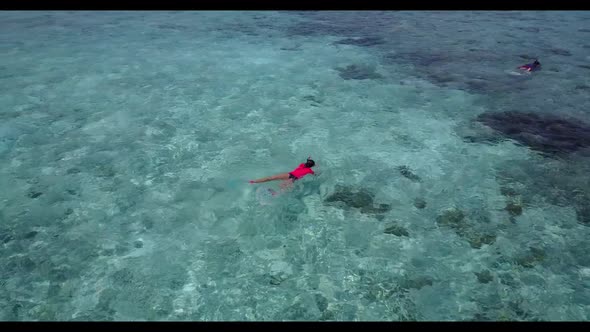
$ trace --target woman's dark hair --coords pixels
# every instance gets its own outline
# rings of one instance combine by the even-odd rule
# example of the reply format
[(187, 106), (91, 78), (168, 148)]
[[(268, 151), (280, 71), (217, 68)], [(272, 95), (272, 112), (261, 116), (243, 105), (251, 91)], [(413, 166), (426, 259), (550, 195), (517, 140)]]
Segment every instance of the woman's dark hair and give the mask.
[(315, 162), (313, 160), (308, 158), (305, 164), (305, 167), (310, 168), (314, 166), (315, 166)]
[(535, 59), (534, 64), (539, 65), (540, 63), (537, 59), (536, 61)]

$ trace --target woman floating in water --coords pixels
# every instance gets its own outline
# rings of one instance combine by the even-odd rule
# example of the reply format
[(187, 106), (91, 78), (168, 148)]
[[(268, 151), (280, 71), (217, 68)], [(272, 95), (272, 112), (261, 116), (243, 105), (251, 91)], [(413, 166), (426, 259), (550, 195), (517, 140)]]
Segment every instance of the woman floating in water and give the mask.
[[(262, 178), (254, 180), (250, 180), (249, 183), (253, 184), (277, 180), (284, 180), (280, 185), (281, 188), (284, 189), (289, 186), (295, 181), (300, 179), (309, 174), (315, 174), (311, 168), (315, 166), (315, 162), (309, 156), (306, 162), (301, 164), (294, 170), (288, 173), (283, 173), (276, 175)], [(277, 192), (272, 191), (274, 196)]]

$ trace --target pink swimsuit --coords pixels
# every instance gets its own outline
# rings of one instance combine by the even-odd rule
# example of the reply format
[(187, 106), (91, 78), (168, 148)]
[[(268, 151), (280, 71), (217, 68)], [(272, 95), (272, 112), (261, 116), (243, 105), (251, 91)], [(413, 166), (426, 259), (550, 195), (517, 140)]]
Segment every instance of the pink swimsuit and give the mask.
[(291, 172), (289, 174), (294, 177), (294, 180), (300, 179), (306, 175), (311, 174), (315, 174), (311, 168), (307, 168), (305, 167), (305, 163), (302, 163), (295, 169)]

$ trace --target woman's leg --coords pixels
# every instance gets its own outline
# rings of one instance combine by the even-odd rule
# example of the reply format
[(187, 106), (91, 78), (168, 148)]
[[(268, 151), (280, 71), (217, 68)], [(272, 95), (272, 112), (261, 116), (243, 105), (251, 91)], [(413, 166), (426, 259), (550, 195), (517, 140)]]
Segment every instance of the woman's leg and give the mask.
[(278, 180), (288, 180), (289, 178), (289, 173), (283, 173), (276, 175), (267, 177), (254, 180), (251, 180), (250, 183), (258, 183), (271, 181)]

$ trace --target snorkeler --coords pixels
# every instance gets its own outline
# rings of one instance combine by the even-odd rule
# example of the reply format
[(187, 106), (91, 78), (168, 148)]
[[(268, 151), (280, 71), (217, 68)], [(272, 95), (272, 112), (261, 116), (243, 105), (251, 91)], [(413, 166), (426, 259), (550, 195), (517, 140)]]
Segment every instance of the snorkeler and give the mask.
[(284, 189), (289, 186), (295, 181), (300, 179), (309, 174), (315, 174), (311, 168), (315, 166), (315, 162), (309, 156), (306, 162), (300, 164), (297, 168), (292, 171), (288, 173), (284, 173), (276, 175), (249, 181), (251, 184), (271, 181), (278, 180), (283, 180), (280, 186)]
[(517, 68), (520, 69), (525, 70), (529, 72), (531, 72), (540, 68), (541, 65), (539, 61), (535, 59), (533, 63), (523, 65)]

